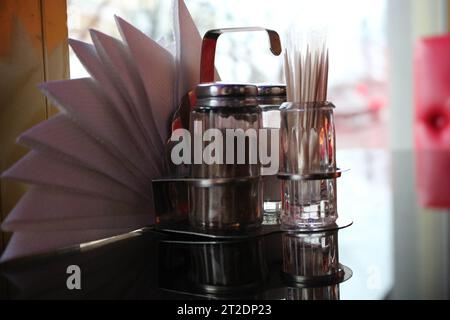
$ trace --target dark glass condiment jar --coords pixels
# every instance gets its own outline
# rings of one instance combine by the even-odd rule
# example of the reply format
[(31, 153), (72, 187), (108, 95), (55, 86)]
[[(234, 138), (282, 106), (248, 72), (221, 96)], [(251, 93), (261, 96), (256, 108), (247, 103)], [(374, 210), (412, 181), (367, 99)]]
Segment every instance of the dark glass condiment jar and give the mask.
[[(222, 230), (245, 229), (259, 226), (262, 222), (262, 195), (258, 154), (258, 136), (261, 123), (261, 110), (258, 106), (256, 97), (257, 93), (257, 86), (242, 84), (229, 84), (216, 82), (198, 85), (195, 90), (197, 102), (191, 113), (190, 130), (193, 143), (192, 153), (193, 161), (191, 175), (196, 182), (192, 183), (189, 190), (189, 222), (194, 228)], [(212, 151), (211, 143), (216, 143), (217, 148)]]

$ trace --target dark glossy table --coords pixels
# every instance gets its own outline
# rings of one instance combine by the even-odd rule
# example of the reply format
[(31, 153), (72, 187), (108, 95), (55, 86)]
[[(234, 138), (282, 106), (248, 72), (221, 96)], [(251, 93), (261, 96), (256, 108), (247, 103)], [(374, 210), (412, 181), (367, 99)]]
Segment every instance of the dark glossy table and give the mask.
[[(448, 209), (433, 210), (419, 207), (417, 203), (415, 157), (412, 152), (397, 152), (389, 153), (379, 150), (355, 150), (338, 152), (338, 165), (349, 169), (338, 182), (338, 209), (341, 217), (350, 217), (355, 222), (352, 226), (338, 231), (339, 262), (352, 269), (352, 277), (329, 282), (302, 284), (292, 282), (283, 275), (283, 257), (281, 247), (282, 233), (274, 232), (264, 236), (223, 243), (222, 240), (182, 236), (153, 230), (149, 228), (111, 239), (104, 240), (38, 256), (13, 261), (0, 265), (2, 298), (24, 298), (43, 299), (52, 298), (75, 299), (82, 298), (91, 299), (108, 298), (131, 299), (360, 299), (448, 299), (450, 295), (450, 250), (449, 223), (450, 213)], [(81, 290), (68, 290), (66, 283), (68, 276), (66, 270), (69, 265), (78, 265), (81, 270)]]

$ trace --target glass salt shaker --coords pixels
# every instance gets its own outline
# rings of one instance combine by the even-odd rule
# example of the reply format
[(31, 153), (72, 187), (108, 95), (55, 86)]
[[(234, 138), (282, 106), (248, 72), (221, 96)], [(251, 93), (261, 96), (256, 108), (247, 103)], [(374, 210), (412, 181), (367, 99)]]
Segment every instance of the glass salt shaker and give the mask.
[[(286, 86), (283, 84), (257, 84), (258, 92), (257, 98), (262, 114), (262, 128), (267, 130), (267, 153), (272, 160), (275, 156), (278, 164), (278, 155), (279, 149), (275, 148), (271, 142), (273, 138), (278, 142), (279, 138), (280, 120), (280, 107), (282, 103), (286, 102)], [(281, 185), (280, 181), (277, 177), (278, 167), (276, 168), (276, 172), (271, 172), (270, 167), (273, 163), (268, 164), (262, 164), (263, 186), (264, 217), (263, 224), (279, 224), (279, 215), (281, 208)], [(273, 151), (275, 155), (271, 154)]]
[[(257, 151), (258, 133), (261, 121), (261, 112), (256, 100), (257, 90), (255, 85), (239, 84), (230, 84), (216, 82), (198, 85), (195, 90), (197, 102), (191, 113), (190, 130), (193, 141), (193, 150), (192, 154), (194, 158), (191, 175), (197, 182), (191, 184), (189, 191), (189, 220), (192, 227), (196, 228), (214, 230), (245, 229), (260, 226), (262, 221), (262, 197), (260, 173), (260, 168)], [(211, 152), (211, 144), (215, 141), (219, 145), (218, 140), (221, 140), (223, 148), (218, 147)]]

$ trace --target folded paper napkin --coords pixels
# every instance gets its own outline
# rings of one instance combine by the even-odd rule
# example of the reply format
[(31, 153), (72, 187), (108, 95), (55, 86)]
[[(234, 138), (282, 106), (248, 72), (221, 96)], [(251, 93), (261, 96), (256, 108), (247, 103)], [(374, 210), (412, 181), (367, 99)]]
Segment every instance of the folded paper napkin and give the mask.
[(151, 180), (164, 174), (164, 147), (169, 135), (170, 120), (182, 95), (199, 83), (201, 37), (183, 1), (179, 0), (173, 3), (174, 12), (173, 27), (174, 41), (173, 50), (159, 44), (122, 19), (115, 17), (122, 41), (91, 29), (92, 44), (70, 39), (69, 44), (92, 77), (87, 78), (50, 82), (41, 85), (39, 89), (61, 110), (59, 114), (26, 131), (18, 138), (18, 142), (31, 149), (27, 155), (2, 174), (2, 178), (21, 181), (30, 184), (29, 189), (3, 223), (2, 229), (15, 232), (2, 257), (2, 261), (112, 236), (153, 224), (155, 220), (151, 187)]

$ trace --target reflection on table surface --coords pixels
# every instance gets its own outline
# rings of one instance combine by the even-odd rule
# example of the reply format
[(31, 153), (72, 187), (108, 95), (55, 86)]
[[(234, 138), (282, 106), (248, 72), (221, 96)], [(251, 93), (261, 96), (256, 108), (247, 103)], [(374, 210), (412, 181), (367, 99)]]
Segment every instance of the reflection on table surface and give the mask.
[[(120, 240), (82, 247), (64, 252), (10, 262), (1, 266), (1, 287), (3, 297), (8, 298), (185, 298), (320, 299), (448, 299), (450, 286), (449, 249), (449, 209), (434, 210), (418, 208), (416, 197), (415, 156), (410, 152), (396, 152), (389, 154), (380, 150), (338, 152), (338, 165), (349, 169), (338, 182), (338, 208), (340, 216), (352, 217), (354, 225), (337, 232), (298, 237), (277, 233), (255, 239), (226, 242), (187, 238), (153, 231), (137, 232)], [(82, 271), (82, 290), (68, 290), (66, 286), (68, 265), (79, 265)], [(343, 269), (345, 264), (354, 272), (350, 279)], [(310, 282), (311, 275), (322, 280)]]

